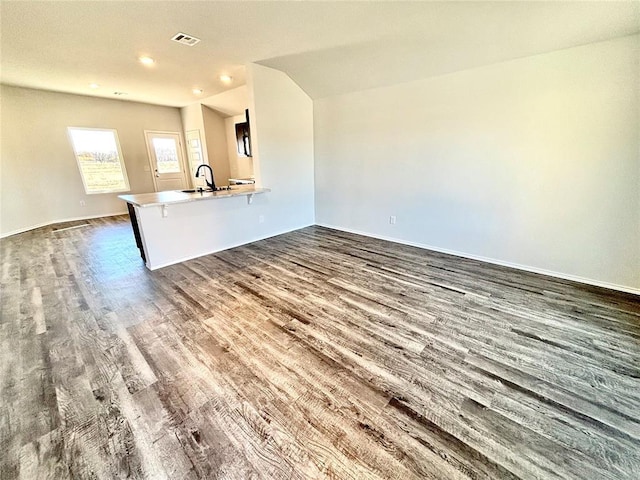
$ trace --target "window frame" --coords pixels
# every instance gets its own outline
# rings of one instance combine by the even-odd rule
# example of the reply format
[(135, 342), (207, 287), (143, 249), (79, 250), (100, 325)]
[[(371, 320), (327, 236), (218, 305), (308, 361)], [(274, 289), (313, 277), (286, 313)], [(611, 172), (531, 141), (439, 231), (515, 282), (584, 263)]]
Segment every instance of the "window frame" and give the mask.
[[(88, 127), (75, 127), (71, 126), (67, 128), (67, 135), (73, 151), (77, 166), (83, 185), (86, 195), (103, 194), (128, 192), (131, 190), (125, 161), (121, 149), (118, 134), (116, 129)], [(111, 189), (95, 191), (89, 191), (85, 174), (81, 165), (75, 143), (73, 138), (72, 131), (90, 131), (111, 132), (114, 138), (120, 167), (124, 182), (126, 188), (120, 189)]]

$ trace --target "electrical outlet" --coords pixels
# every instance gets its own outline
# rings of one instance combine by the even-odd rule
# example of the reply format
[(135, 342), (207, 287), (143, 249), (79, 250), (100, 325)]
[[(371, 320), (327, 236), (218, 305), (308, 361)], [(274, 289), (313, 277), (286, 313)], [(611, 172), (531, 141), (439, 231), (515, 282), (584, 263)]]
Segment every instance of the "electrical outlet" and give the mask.
[(80, 200), (80, 202), (79, 202), (82, 207), (86, 206), (86, 204), (85, 200)]
[(265, 222), (265, 218), (264, 215), (259, 215), (259, 223), (263, 223)]
[(396, 223), (396, 217), (397, 216), (393, 215), (389, 217), (389, 222), (391, 225), (395, 225)]

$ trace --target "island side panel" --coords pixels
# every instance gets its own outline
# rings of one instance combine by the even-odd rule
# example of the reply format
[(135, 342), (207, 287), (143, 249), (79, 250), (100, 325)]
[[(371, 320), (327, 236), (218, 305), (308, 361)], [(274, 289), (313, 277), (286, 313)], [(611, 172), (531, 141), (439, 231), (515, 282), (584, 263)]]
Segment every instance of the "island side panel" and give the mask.
[(264, 214), (268, 199), (266, 195), (255, 195), (250, 204), (245, 196), (221, 198), (210, 201), (202, 201), (142, 207), (135, 208), (141, 232), (141, 236), (146, 256), (146, 266), (152, 270), (255, 241), (270, 236), (265, 233), (264, 224), (260, 224), (260, 216)]

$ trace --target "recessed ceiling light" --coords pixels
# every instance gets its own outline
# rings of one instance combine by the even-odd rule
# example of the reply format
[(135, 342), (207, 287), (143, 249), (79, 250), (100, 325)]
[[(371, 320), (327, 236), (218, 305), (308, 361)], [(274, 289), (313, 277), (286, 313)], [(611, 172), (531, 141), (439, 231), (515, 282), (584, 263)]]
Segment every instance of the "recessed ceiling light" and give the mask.
[(139, 61), (143, 64), (147, 65), (151, 65), (155, 62), (153, 58), (146, 56), (141, 56), (140, 58), (139, 56)]
[(89, 87), (93, 89), (96, 89), (100, 87), (100, 85), (95, 83), (91, 83), (90, 85), (89, 83)]
[(199, 95), (203, 93), (203, 90), (201, 89), (193, 89), (192, 91), (194, 94)]
[(225, 83), (230, 83), (233, 79), (234, 78), (229, 75), (224, 74), (219, 76), (220, 81), (224, 82)]

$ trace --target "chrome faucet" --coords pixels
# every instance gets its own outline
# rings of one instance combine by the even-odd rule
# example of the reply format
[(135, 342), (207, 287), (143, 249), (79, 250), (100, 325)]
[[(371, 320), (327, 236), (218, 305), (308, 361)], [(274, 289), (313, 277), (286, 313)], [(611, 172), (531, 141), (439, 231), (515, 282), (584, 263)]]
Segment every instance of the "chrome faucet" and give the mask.
[(216, 189), (213, 172), (212, 168), (208, 165), (206, 164), (202, 164), (197, 168), (195, 176), (197, 179), (200, 175), (200, 170), (204, 167), (209, 170), (211, 178), (211, 182), (207, 181), (206, 173), (204, 174), (204, 178), (207, 186), (213, 190), (215, 193)]

